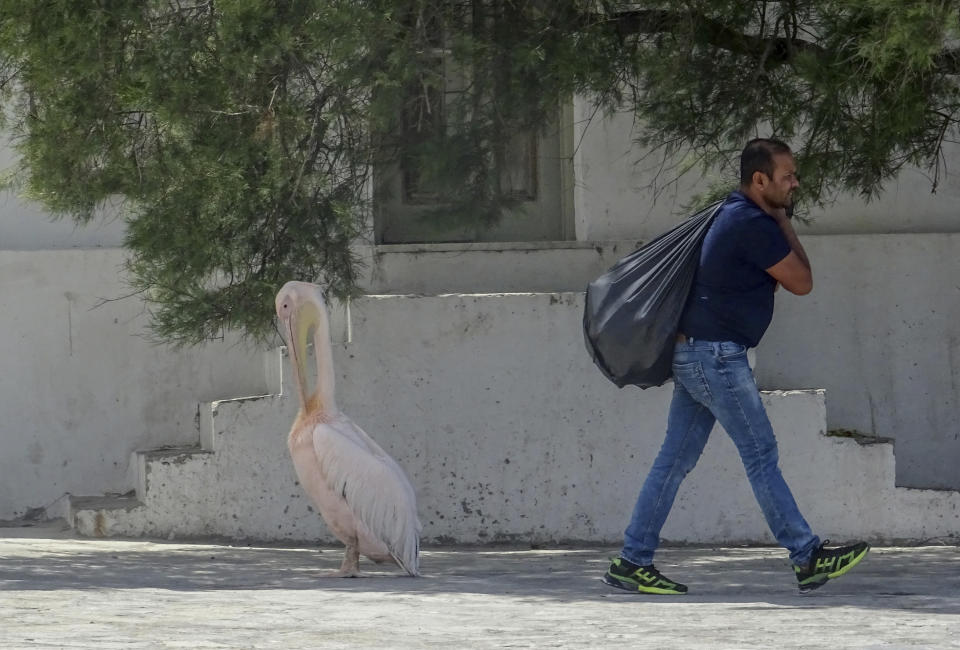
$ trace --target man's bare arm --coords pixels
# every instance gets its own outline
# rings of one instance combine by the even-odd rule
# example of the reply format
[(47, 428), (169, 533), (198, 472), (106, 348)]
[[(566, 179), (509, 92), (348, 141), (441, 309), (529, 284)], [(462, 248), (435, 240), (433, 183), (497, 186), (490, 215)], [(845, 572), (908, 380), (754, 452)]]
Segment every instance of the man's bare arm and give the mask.
[(782, 210), (773, 215), (792, 250), (783, 260), (765, 270), (790, 292), (799, 295), (807, 295), (812, 289), (812, 273), (809, 260), (789, 218)]

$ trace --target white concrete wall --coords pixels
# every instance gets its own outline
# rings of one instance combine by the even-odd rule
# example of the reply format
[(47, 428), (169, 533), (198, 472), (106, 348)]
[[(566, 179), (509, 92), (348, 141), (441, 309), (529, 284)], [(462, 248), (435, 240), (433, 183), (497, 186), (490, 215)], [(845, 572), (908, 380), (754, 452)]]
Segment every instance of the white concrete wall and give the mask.
[[(10, 192), (0, 192), (0, 361), (0, 520), (21, 517), (31, 509), (51, 506), (66, 493), (83, 494), (123, 493), (135, 487), (129, 465), (132, 450), (196, 441), (198, 401), (269, 392), (263, 365), (263, 352), (227, 341), (196, 350), (176, 350), (150, 342), (143, 302), (135, 297), (101, 303), (131, 293), (122, 278), (124, 224), (118, 210), (107, 210), (84, 228), (68, 219), (54, 219), (36, 205)], [(0, 170), (9, 171), (17, 157), (6, 138), (0, 144)]]
[(134, 297), (98, 305), (102, 299), (118, 298), (130, 292), (120, 276), (123, 254), (116, 249), (45, 251), (0, 251), (0, 415), (0, 520), (21, 517), (28, 509), (47, 506), (66, 493), (85, 494), (124, 492), (135, 487), (127, 469), (133, 449), (197, 441), (198, 400), (268, 393), (263, 353), (226, 341), (200, 349), (176, 350), (149, 342), (143, 303)]
[[(641, 150), (635, 143), (638, 132), (631, 115), (619, 114), (607, 119), (592, 115), (593, 110), (581, 100), (575, 103), (575, 142), (579, 143), (574, 159), (576, 230), (578, 240), (650, 239), (685, 217), (684, 205), (693, 193), (702, 192), (714, 177), (703, 178), (699, 168), (677, 179), (677, 170), (670, 167), (684, 161), (673, 160), (664, 168), (661, 153)], [(949, 144), (945, 150), (948, 174), (942, 178), (935, 194), (931, 193), (932, 184), (928, 172), (911, 168), (904, 171), (896, 182), (890, 183), (880, 199), (867, 203), (857, 196), (843, 196), (827, 209), (812, 211), (810, 224), (800, 228), (801, 234), (923, 233), (960, 231), (957, 203), (960, 197), (960, 146)]]
[[(797, 227), (813, 259), (816, 289), (808, 300), (782, 295), (774, 323), (759, 355), (758, 373), (767, 386), (778, 388), (823, 387), (827, 389), (828, 426), (869, 432), (897, 439), (897, 480), (903, 485), (960, 489), (960, 475), (954, 470), (960, 460), (960, 402), (957, 385), (958, 361), (957, 335), (958, 299), (955, 277), (960, 273), (960, 239), (948, 233), (960, 232), (960, 176), (955, 171), (960, 161), (960, 148), (952, 144), (946, 151), (947, 172), (934, 195), (927, 173), (907, 168), (879, 199), (865, 204), (859, 197), (843, 196), (829, 208), (811, 213), (812, 222)], [(694, 172), (671, 184), (677, 173), (660, 169), (661, 154), (640, 151), (633, 142), (638, 134), (630, 115), (588, 121), (591, 109), (580, 101), (575, 107), (578, 148), (575, 166), (578, 240), (650, 239), (684, 218), (683, 203), (707, 185)]]
[[(189, 443), (196, 438), (195, 415), (198, 401), (267, 392), (260, 353), (224, 344), (201, 350), (175, 351), (146, 342), (142, 304), (134, 298), (90, 309), (101, 298), (126, 294), (120, 274), (122, 254), (111, 247), (123, 240), (119, 220), (78, 230), (69, 222), (52, 222), (39, 210), (6, 194), (0, 197), (0, 249), (0, 257), (0, 353), (5, 368), (0, 387), (0, 520), (20, 516), (29, 508), (45, 506), (64, 493), (89, 494), (126, 491), (134, 486), (127, 470), (131, 450)], [(809, 232), (856, 232), (858, 236), (808, 238), (818, 280), (814, 295), (803, 299), (781, 296), (775, 322), (759, 357), (759, 374), (767, 386), (784, 388), (827, 387), (828, 426), (851, 428), (897, 438), (897, 476), (900, 484), (960, 488), (955, 468), (958, 458), (956, 363), (956, 288), (960, 243), (955, 236), (924, 235), (874, 236), (861, 233), (955, 230), (953, 204), (960, 189), (949, 177), (934, 198), (917, 174), (909, 175), (880, 202), (865, 207), (856, 202), (844, 203), (816, 222)], [(636, 166), (627, 123), (622, 119), (592, 124), (577, 149), (576, 234), (579, 240), (642, 239), (652, 237), (676, 221), (675, 204), (686, 199), (689, 183), (667, 192), (656, 202), (638, 189), (649, 183), (651, 161)], [(597, 257), (573, 251), (585, 273), (575, 272), (551, 250), (532, 252), (518, 267), (520, 275), (542, 273), (537, 290), (579, 290), (595, 272)], [(446, 290), (471, 291), (511, 274), (501, 265), (490, 273), (488, 260), (475, 265), (470, 256), (447, 252), (422, 267), (423, 278), (442, 276)], [(475, 333), (484, 325), (478, 321), (439, 320), (416, 348), (398, 348), (397, 353), (417, 359), (420, 351), (431, 353), (431, 336), (448, 337), (458, 326)], [(462, 399), (476, 386), (445, 383), (433, 386), (434, 399)], [(491, 351), (452, 356), (449, 361), (480, 368)], [(556, 398), (554, 392), (530, 385), (528, 397), (537, 408)], [(383, 268), (415, 275), (417, 261), (394, 260)], [(498, 352), (519, 363), (521, 357), (507, 347)], [(416, 388), (431, 383), (426, 366)], [(431, 282), (421, 280), (420, 290), (429, 293)], [(550, 328), (535, 318), (528, 327)], [(536, 353), (555, 354), (548, 345)], [(402, 319), (384, 326), (404, 327)], [(578, 125), (586, 115), (579, 106)]]
[(613, 242), (532, 242), (501, 244), (450, 244), (377, 246), (374, 251), (365, 250), (369, 253), (363, 285), (366, 292), (374, 294), (401, 293), (432, 295), (452, 293), (583, 291), (589, 280), (601, 274), (625, 255), (636, 249), (643, 242), (631, 241)]
[(829, 427), (848, 428), (896, 439), (897, 483), (907, 486), (960, 489), (960, 327), (960, 234), (892, 235), (809, 236), (803, 239), (814, 270), (814, 292), (802, 298), (780, 291), (773, 323), (758, 351), (758, 373), (764, 386), (772, 388), (825, 387)]
[[(644, 477), (662, 441), (672, 387), (618, 390), (601, 375), (584, 351), (580, 326), (583, 294), (367, 297), (354, 303), (353, 342), (333, 346), (340, 407), (383, 446), (407, 472), (417, 493), (424, 543), (549, 542), (566, 541), (619, 542)], [(141, 506), (106, 510), (102, 504), (80, 504), (72, 520), (87, 535), (225, 536), (243, 538), (334, 542), (297, 483), (285, 439), (299, 404), (288, 372), (284, 396), (214, 404), (206, 453), (171, 451), (146, 454)], [(814, 531), (837, 540), (865, 536), (876, 543), (960, 535), (960, 493), (895, 489), (890, 445), (861, 446), (853, 440), (824, 437), (824, 392), (815, 391), (769, 393), (763, 397), (779, 440), (782, 469)], [(683, 486), (662, 535), (672, 541), (728, 543), (773, 541), (753, 496), (733, 443), (716, 427), (702, 459)]]
[[(424, 503), (439, 505), (420, 510), (426, 526), (458, 538), (489, 539), (496, 532), (494, 521), (511, 522), (504, 529), (526, 539), (542, 528), (550, 538), (617, 540), (662, 437), (672, 384), (644, 391), (631, 387), (619, 390), (602, 376), (586, 354), (582, 338), (583, 295), (577, 294), (442, 297), (421, 299), (373, 298), (358, 302), (352, 310), (355, 344), (342, 347), (338, 378), (343, 409), (402, 457)], [(893, 460), (880, 447), (864, 448), (849, 440), (824, 439), (823, 393), (812, 395), (771, 395), (766, 398), (783, 452), (782, 466), (813, 526), (828, 535), (882, 534), (887, 539), (921, 536), (923, 515), (909, 513), (893, 496)], [(702, 465), (695, 470), (663, 534), (673, 540), (771, 540), (731, 441), (717, 428)], [(956, 498), (932, 515), (949, 518), (944, 530), (960, 531)], [(881, 498), (850, 514), (850, 500), (863, 498), (861, 491)]]
[[(118, 209), (104, 210), (97, 219), (85, 226), (77, 226), (70, 218), (54, 219), (37, 205), (18, 197), (16, 192), (0, 192), (0, 250), (33, 250), (104, 247), (119, 247), (123, 242), (125, 226)], [(16, 161), (16, 153), (7, 139), (0, 137), (0, 174), (10, 171)]]
[[(960, 398), (958, 394), (960, 298), (956, 277), (960, 276), (960, 234), (805, 235), (803, 239), (814, 266), (815, 287), (811, 296), (797, 297), (780, 291), (773, 322), (758, 352), (758, 374), (762, 386), (773, 389), (826, 388), (828, 428), (847, 428), (897, 440), (897, 481), (904, 486), (960, 489), (960, 474), (955, 469), (960, 462)], [(634, 241), (593, 248), (485, 251), (478, 249), (385, 255), (382, 264), (386, 272), (375, 286), (400, 292), (437, 293), (493, 290), (498, 286), (515, 290), (579, 291), (609, 263), (633, 249)]]

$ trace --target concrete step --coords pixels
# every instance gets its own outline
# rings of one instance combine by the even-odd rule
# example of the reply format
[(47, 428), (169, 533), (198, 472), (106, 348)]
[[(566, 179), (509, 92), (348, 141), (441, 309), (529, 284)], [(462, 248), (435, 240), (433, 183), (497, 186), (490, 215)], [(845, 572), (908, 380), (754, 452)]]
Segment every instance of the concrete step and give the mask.
[[(672, 387), (619, 390), (601, 376), (584, 351), (580, 329), (583, 294), (435, 296), (369, 296), (352, 303), (352, 342), (334, 345), (339, 407), (381, 444), (408, 473), (417, 493), (424, 543), (555, 542), (618, 542), (634, 500), (662, 440)], [(201, 417), (202, 446), (141, 453), (140, 508), (105, 510), (98, 530), (110, 534), (334, 542), (296, 481), (286, 446), (286, 435), (298, 409), (297, 397), (284, 385), (278, 395), (206, 404)], [(960, 493), (896, 488), (892, 444), (862, 445), (852, 437), (827, 436), (824, 390), (764, 392), (763, 399), (779, 439), (782, 471), (815, 532), (836, 541), (863, 536), (877, 542), (917, 541), (957, 536)], [(668, 540), (693, 543), (773, 543), (731, 441), (718, 426), (701, 461), (685, 481), (662, 535)], [(280, 376), (289, 377), (281, 351), (276, 352)]]
[(77, 499), (70, 519), (81, 534), (99, 537), (217, 538), (283, 540), (333, 540), (300, 491), (286, 453), (285, 441), (282, 431), (272, 436), (253, 434), (237, 425), (238, 418), (242, 421), (250, 410), (272, 410), (277, 401), (288, 402), (278, 396), (259, 396), (204, 404), (205, 417), (208, 421), (205, 447), (168, 448), (136, 452), (134, 462), (138, 468), (137, 498), (123, 502), (91, 498)]
[(115, 529), (114, 522), (118, 520), (125, 520), (130, 512), (144, 509), (144, 504), (135, 495), (113, 496), (76, 496), (71, 495), (68, 500), (67, 509), (67, 520), (71, 527), (81, 535), (91, 537), (115, 537), (124, 536)]
[(364, 250), (367, 255), (367, 278), (362, 282), (368, 294), (412, 294), (433, 295), (453, 293), (498, 293), (511, 292), (532, 293), (584, 291), (587, 283), (604, 272), (617, 261), (640, 246), (641, 242), (633, 240), (588, 242), (569, 241), (547, 242), (411, 244), (374, 246)]
[[(202, 530), (202, 519), (206, 514), (201, 506), (209, 493), (209, 483), (205, 478), (213, 453), (195, 446), (164, 448), (134, 452), (132, 462), (136, 468), (137, 484), (135, 495), (116, 497), (70, 497), (68, 520), (80, 534), (95, 537), (139, 537), (144, 536), (173, 537), (186, 526), (193, 531)], [(156, 502), (155, 495), (165, 495), (166, 499), (180, 501), (182, 505), (179, 509), (164, 508), (165, 501)], [(179, 517), (182, 521), (174, 526), (170, 523)]]

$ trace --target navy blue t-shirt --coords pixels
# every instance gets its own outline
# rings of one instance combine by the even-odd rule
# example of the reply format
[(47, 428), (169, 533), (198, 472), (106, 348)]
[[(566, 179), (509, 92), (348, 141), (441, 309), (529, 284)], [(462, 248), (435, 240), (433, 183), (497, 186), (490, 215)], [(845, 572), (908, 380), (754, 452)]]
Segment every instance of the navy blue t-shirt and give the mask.
[(715, 218), (705, 238), (692, 290), (680, 322), (680, 332), (689, 337), (712, 341), (733, 341), (749, 347), (757, 346), (772, 318), (776, 280), (764, 270), (783, 260), (792, 250), (775, 220), (741, 192), (733, 191)]

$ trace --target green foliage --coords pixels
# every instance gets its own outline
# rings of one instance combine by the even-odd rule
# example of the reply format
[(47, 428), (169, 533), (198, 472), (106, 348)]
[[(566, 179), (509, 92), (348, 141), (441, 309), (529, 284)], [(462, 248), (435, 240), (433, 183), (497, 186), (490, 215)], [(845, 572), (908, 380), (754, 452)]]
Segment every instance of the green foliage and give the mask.
[[(259, 338), (270, 334), (273, 295), (284, 280), (321, 279), (336, 296), (354, 292), (356, 267), (349, 245), (363, 231), (363, 188), (368, 179), (367, 109), (370, 89), (361, 83), (373, 45), (359, 30), (370, 18), (350, 3), (243, 1), (184, 4), (130, 0), (83, 2), (64, 0), (39, 3), (2, 2), (4, 49), (17, 63), (19, 149), (28, 172), (24, 191), (54, 211), (85, 221), (110, 197), (124, 197), (127, 217), (130, 279), (153, 306), (153, 329), (162, 338), (191, 344), (219, 335), (224, 328), (239, 328)], [(351, 34), (352, 39), (329, 38), (337, 33)]]
[(706, 2), (661, 3), (672, 8), (668, 28), (654, 28), (638, 37), (639, 73), (628, 81), (634, 95), (628, 106), (647, 122), (644, 144), (692, 150), (710, 167), (729, 169), (746, 138), (771, 134), (791, 143), (798, 154), (803, 199), (825, 202), (839, 191), (855, 191), (872, 198), (906, 163), (932, 167), (937, 181), (942, 145), (955, 134), (957, 106), (956, 61), (948, 46), (956, 31), (959, 2), (899, 2), (895, 0), (846, 0), (842, 2)]
[(905, 163), (929, 167), (935, 187), (941, 173), (942, 148), (955, 137), (958, 111), (958, 1), (842, 0), (687, 0), (636, 2), (601, 0), (162, 0), (0, 0), (0, 97), (23, 162), (22, 190), (52, 211), (85, 222), (108, 202), (122, 199), (128, 224), (129, 276), (151, 305), (154, 331), (165, 340), (194, 344), (234, 327), (260, 339), (272, 333), (272, 295), (288, 279), (319, 281), (341, 298), (356, 292), (357, 266), (349, 244), (367, 233), (371, 169), (390, 160), (408, 162), (441, 206), (427, 214), (441, 226), (488, 225), (516, 202), (499, 185), (513, 134), (545, 128), (573, 94), (586, 98), (603, 111), (631, 111), (644, 129), (640, 143), (730, 177), (743, 142), (757, 135), (775, 135), (794, 145), (807, 202), (828, 201), (836, 192), (853, 190), (874, 197)]

